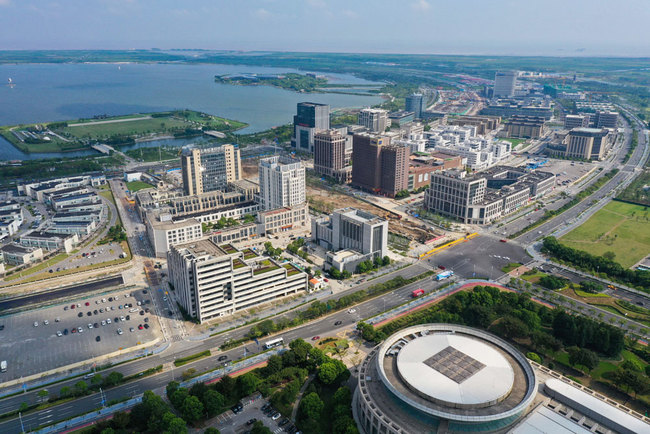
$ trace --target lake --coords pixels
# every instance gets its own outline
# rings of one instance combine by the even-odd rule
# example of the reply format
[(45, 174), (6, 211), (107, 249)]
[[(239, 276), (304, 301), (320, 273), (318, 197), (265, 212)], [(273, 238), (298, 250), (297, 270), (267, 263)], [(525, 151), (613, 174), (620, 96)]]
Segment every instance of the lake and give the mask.
[[(245, 122), (251, 125), (240, 132), (246, 133), (264, 130), (274, 126), (291, 123), (298, 102), (309, 101), (329, 104), (334, 108), (370, 106), (381, 102), (381, 97), (337, 94), (302, 94), (266, 86), (239, 86), (214, 83), (213, 75), (244, 73), (268, 73), (305, 72), (289, 69), (240, 66), (236, 65), (138, 64), (0, 64), (0, 116), (0, 125), (70, 120), (102, 114), (119, 115), (141, 112), (152, 112), (187, 108)], [(89, 155), (94, 153), (85, 151), (61, 154), (26, 154), (0, 138), (0, 160), (29, 159)], [(373, 83), (350, 75), (338, 74), (325, 74), (333, 83), (366, 84)], [(142, 146), (157, 146), (157, 143), (144, 142)], [(6, 85), (8, 78), (12, 78), (13, 86)]]

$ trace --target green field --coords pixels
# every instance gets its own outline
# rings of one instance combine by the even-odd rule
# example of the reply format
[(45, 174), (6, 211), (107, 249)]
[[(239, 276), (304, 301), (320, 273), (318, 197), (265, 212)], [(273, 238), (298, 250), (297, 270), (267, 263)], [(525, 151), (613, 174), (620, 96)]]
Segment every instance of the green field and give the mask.
[(134, 181), (130, 182), (127, 182), (126, 185), (127, 189), (132, 193), (134, 193), (140, 190), (148, 188), (152, 188), (153, 186), (147, 183), (140, 181)]
[(582, 225), (560, 238), (562, 243), (570, 247), (586, 251), (595, 255), (601, 255), (612, 251), (615, 255), (614, 260), (625, 267), (630, 267), (647, 255), (650, 251), (650, 211), (647, 207), (613, 201), (596, 213)]
[(15, 146), (25, 152), (62, 152), (89, 148), (92, 144), (103, 143), (115, 146), (134, 144), (136, 139), (164, 136), (189, 137), (201, 135), (203, 131), (214, 130), (230, 134), (248, 125), (244, 123), (190, 110), (179, 110), (170, 112), (150, 113), (92, 119), (84, 119), (65, 122), (44, 123), (25, 125), (0, 127), (0, 134)]
[(68, 126), (61, 130), (69, 135), (80, 139), (101, 140), (116, 135), (140, 136), (165, 131), (176, 128), (187, 128), (192, 125), (184, 120), (171, 117), (161, 118), (153, 118), (145, 116), (138, 117), (126, 120), (122, 119), (111, 121), (97, 121), (109, 123), (82, 124), (75, 126)]

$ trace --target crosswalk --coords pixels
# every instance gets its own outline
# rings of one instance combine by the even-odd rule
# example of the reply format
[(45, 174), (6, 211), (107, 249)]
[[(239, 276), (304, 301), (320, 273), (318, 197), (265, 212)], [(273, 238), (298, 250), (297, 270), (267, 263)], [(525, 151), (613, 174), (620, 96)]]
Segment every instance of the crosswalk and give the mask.
[(175, 342), (179, 342), (183, 340), (183, 337), (179, 335), (173, 335), (172, 337), (171, 335), (170, 341)]

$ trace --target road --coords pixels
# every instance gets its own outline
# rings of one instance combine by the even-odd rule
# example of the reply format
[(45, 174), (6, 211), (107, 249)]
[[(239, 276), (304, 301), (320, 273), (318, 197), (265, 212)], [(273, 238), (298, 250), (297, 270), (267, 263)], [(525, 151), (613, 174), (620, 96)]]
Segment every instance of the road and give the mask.
[(123, 279), (121, 275), (117, 275), (92, 281), (87, 283), (68, 286), (58, 289), (27, 296), (8, 299), (0, 302), (0, 309), (4, 314), (8, 310), (23, 307), (27, 307), (34, 304), (41, 304), (53, 301), (59, 302), (64, 299), (74, 296), (78, 296), (88, 292), (92, 292), (107, 288), (119, 286), (124, 283)]
[[(532, 244), (539, 238), (550, 235), (564, 226), (570, 226), (579, 215), (591, 208), (596, 204), (602, 207), (614, 197), (616, 193), (629, 183), (637, 174), (637, 166), (643, 165), (643, 160), (646, 144), (646, 136), (641, 131), (638, 137), (638, 145), (635, 149), (632, 155), (626, 164), (620, 167), (621, 161), (626, 152), (624, 146), (610, 167), (618, 167), (619, 171), (613, 178), (597, 191), (570, 209), (551, 219), (534, 229), (516, 238), (516, 241), (524, 245)], [(604, 173), (609, 170), (606, 169), (602, 171)]]
[[(163, 387), (169, 382), (180, 377), (183, 371), (192, 368), (202, 372), (215, 367), (219, 356), (227, 355), (230, 360), (242, 358), (244, 354), (251, 355), (260, 351), (261, 347), (253, 343), (224, 352), (215, 350), (228, 339), (238, 339), (245, 336), (252, 326), (247, 326), (207, 339), (190, 349), (180, 352), (155, 355), (100, 372), (104, 376), (115, 370), (126, 376), (139, 373), (151, 367), (162, 364), (168, 366), (175, 359), (197, 353), (208, 349), (212, 351), (212, 356), (173, 370), (166, 370), (159, 374), (133, 381), (105, 391), (105, 399), (109, 401), (127, 396), (136, 396), (147, 390), (152, 390)], [(447, 282), (437, 282), (429, 278), (424, 281), (416, 282), (355, 306), (355, 312), (351, 314), (344, 310), (288, 331), (278, 334), (288, 342), (298, 338), (309, 340), (314, 336), (329, 336), (345, 330), (354, 329), (358, 321), (404, 303), (411, 299), (411, 292), (415, 289), (422, 288), (429, 291)], [(69, 418), (74, 415), (90, 411), (100, 406), (101, 398), (98, 392), (85, 397), (41, 411), (22, 416), (23, 422), (26, 430), (34, 429), (39, 425)], [(37, 390), (0, 400), (0, 414), (17, 409), (22, 402), (31, 403), (38, 402)], [(16, 433), (21, 431), (19, 418), (0, 422), (0, 433)], [(81, 379), (77, 378), (48, 387), (50, 394), (58, 394), (63, 386), (71, 387)], [(291, 318), (296, 313), (290, 312), (280, 317)], [(338, 321), (342, 321), (340, 325), (334, 325)], [(419, 266), (412, 266), (413, 270)]]

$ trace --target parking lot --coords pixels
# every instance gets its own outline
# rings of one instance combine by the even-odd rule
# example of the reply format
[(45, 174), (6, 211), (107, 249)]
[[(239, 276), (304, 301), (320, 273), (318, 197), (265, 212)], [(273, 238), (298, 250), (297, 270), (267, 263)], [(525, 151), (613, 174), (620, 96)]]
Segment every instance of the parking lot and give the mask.
[(68, 269), (79, 268), (91, 265), (100, 264), (118, 259), (123, 252), (121, 244), (112, 242), (104, 245), (96, 245), (88, 249), (84, 249), (83, 252), (78, 253), (52, 266), (48, 271), (55, 272)]
[(0, 344), (0, 360), (7, 360), (7, 372), (0, 374), (0, 382), (28, 376), (124, 349), (150, 341), (159, 335), (158, 319), (153, 313), (153, 306), (151, 302), (151, 293), (145, 289), (128, 292), (122, 290), (99, 296), (93, 296), (42, 309), (38, 309), (7, 316), (0, 317)]
[[(244, 405), (241, 411), (235, 412), (230, 410), (216, 417), (212, 426), (216, 427), (223, 434), (242, 434), (251, 431), (253, 424), (253, 420), (259, 420), (275, 434), (283, 433), (296, 434), (297, 432), (293, 423), (283, 416), (279, 416), (275, 419), (272, 419), (277, 412), (271, 408), (267, 401), (262, 399), (254, 401), (249, 404), (243, 402)], [(265, 406), (270, 407), (267, 411)], [(262, 411), (264, 407), (266, 411)]]

